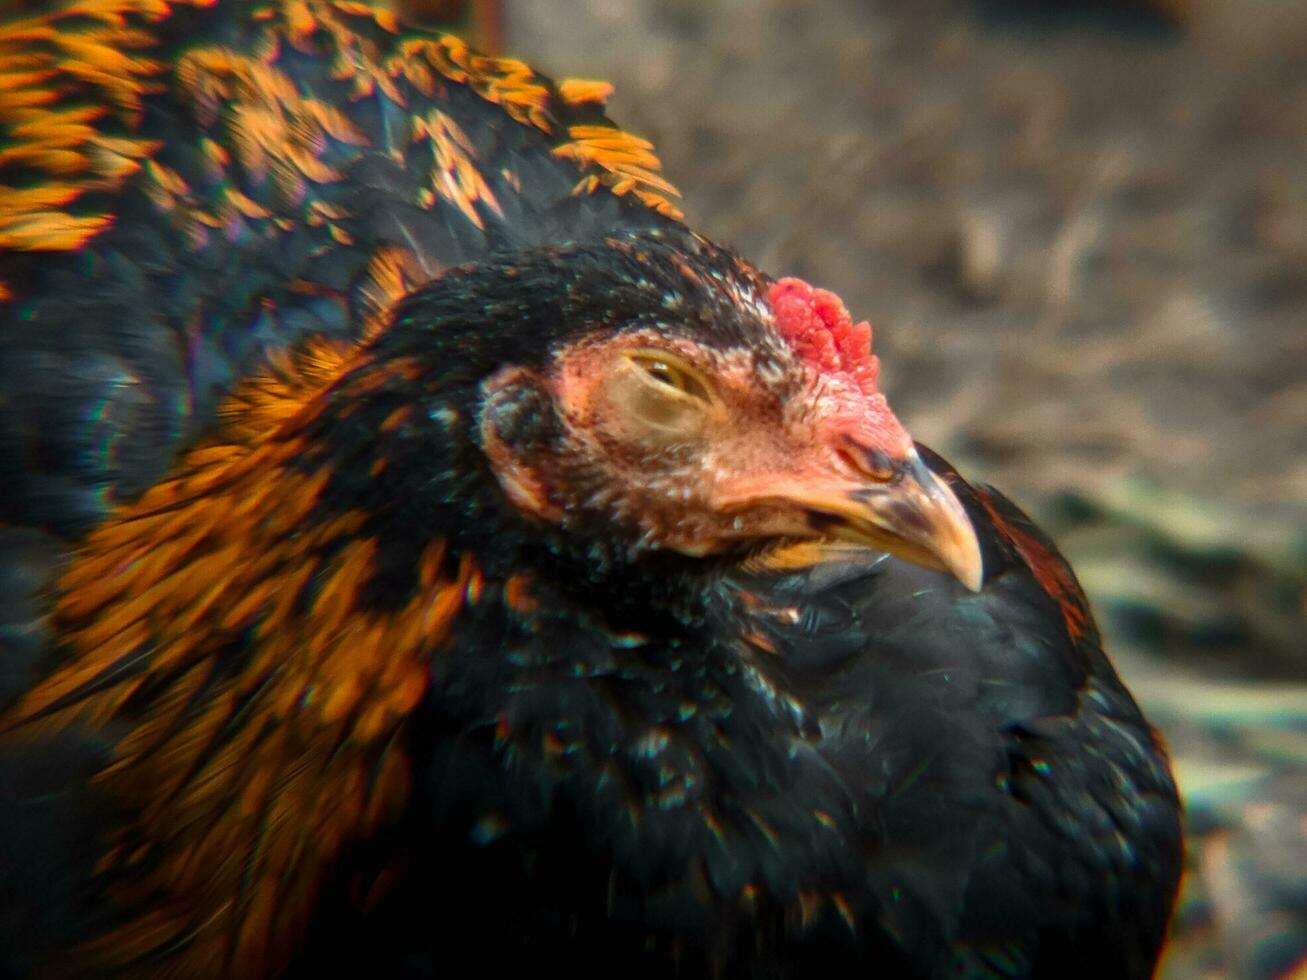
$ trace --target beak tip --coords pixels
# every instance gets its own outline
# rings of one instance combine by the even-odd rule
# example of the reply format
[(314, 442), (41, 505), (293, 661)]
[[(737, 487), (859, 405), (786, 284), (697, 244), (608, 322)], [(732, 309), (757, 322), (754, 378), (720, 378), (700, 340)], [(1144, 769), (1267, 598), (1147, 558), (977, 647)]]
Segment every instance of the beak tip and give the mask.
[(973, 593), (981, 591), (984, 581), (984, 561), (976, 528), (957, 495), (942, 478), (930, 471), (914, 450), (909, 463), (912, 479), (921, 492), (921, 501), (916, 506), (931, 513), (929, 540), (925, 543), (935, 559), (966, 588)]
[(944, 488), (942, 492), (947, 494), (947, 502), (944, 519), (936, 526), (936, 535), (930, 546), (931, 555), (940, 568), (952, 576), (972, 593), (981, 591), (984, 581), (984, 561), (975, 527), (951, 491)]
[(983, 560), (973, 531), (971, 546), (960, 560), (953, 563), (949, 569), (958, 581), (971, 592), (977, 593), (981, 590), (984, 580)]

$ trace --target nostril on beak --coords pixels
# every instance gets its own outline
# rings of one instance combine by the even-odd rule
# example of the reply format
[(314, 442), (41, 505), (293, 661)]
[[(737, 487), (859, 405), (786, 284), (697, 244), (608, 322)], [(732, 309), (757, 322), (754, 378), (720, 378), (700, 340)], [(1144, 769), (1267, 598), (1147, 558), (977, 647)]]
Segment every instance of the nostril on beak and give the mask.
[(845, 439), (843, 444), (837, 451), (843, 463), (860, 477), (877, 482), (886, 483), (892, 480), (898, 474), (898, 469), (888, 455), (879, 449), (862, 445), (851, 439)]

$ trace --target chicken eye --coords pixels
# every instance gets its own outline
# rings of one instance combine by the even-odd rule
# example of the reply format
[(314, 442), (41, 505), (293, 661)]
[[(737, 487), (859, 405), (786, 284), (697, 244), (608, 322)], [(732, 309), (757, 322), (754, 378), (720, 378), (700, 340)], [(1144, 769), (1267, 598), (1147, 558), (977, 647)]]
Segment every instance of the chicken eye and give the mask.
[(686, 442), (699, 438), (717, 402), (707, 384), (696, 370), (674, 356), (655, 350), (629, 352), (615, 364), (606, 386), (608, 403), (614, 410), (609, 421), (628, 438), (641, 444), (659, 446), (669, 443)]
[(651, 352), (633, 355), (632, 360), (643, 372), (647, 377), (659, 385), (704, 402), (712, 401), (707, 387), (690, 368), (677, 363), (666, 355)]

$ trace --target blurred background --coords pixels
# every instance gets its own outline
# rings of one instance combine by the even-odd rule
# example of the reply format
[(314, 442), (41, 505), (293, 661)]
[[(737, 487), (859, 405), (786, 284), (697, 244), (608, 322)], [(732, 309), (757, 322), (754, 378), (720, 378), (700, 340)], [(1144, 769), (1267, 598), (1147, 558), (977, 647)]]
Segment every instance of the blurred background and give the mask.
[(890, 400), (916, 437), (945, 454), (972, 478), (996, 484), (1034, 514), (1062, 545), (1091, 595), (1119, 667), (1170, 745), (1188, 806), (1189, 871), (1163, 978), (1307, 978), (1307, 4), (1297, 0), (1017, 3), (1000, 0), (505, 0), (499, 25), (505, 49), (555, 76), (603, 77), (616, 84), (611, 116), (656, 143), (692, 227), (733, 246), (773, 274), (795, 274), (836, 291), (873, 326)]

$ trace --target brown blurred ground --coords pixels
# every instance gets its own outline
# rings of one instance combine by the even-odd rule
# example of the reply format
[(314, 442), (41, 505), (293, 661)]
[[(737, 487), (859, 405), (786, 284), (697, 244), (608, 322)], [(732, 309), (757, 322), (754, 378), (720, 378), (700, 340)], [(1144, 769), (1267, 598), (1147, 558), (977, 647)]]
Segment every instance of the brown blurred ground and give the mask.
[(656, 142), (670, 177), (684, 190), (687, 221), (778, 274), (796, 274), (838, 291), (857, 315), (871, 318), (891, 400), (916, 436), (1030, 508), (1064, 545), (1097, 605), (1121, 669), (1170, 741), (1190, 807), (1193, 869), (1165, 977), (1275, 976), (1307, 934), (1307, 443), (1307, 6), (1295, 0), (1165, 3), (1173, 22), (1130, 16), (1127, 2), (1102, 15), (1041, 3), (832, 0), (511, 0), (506, 5), (507, 48), (557, 76), (594, 76), (614, 81), (613, 117)]

